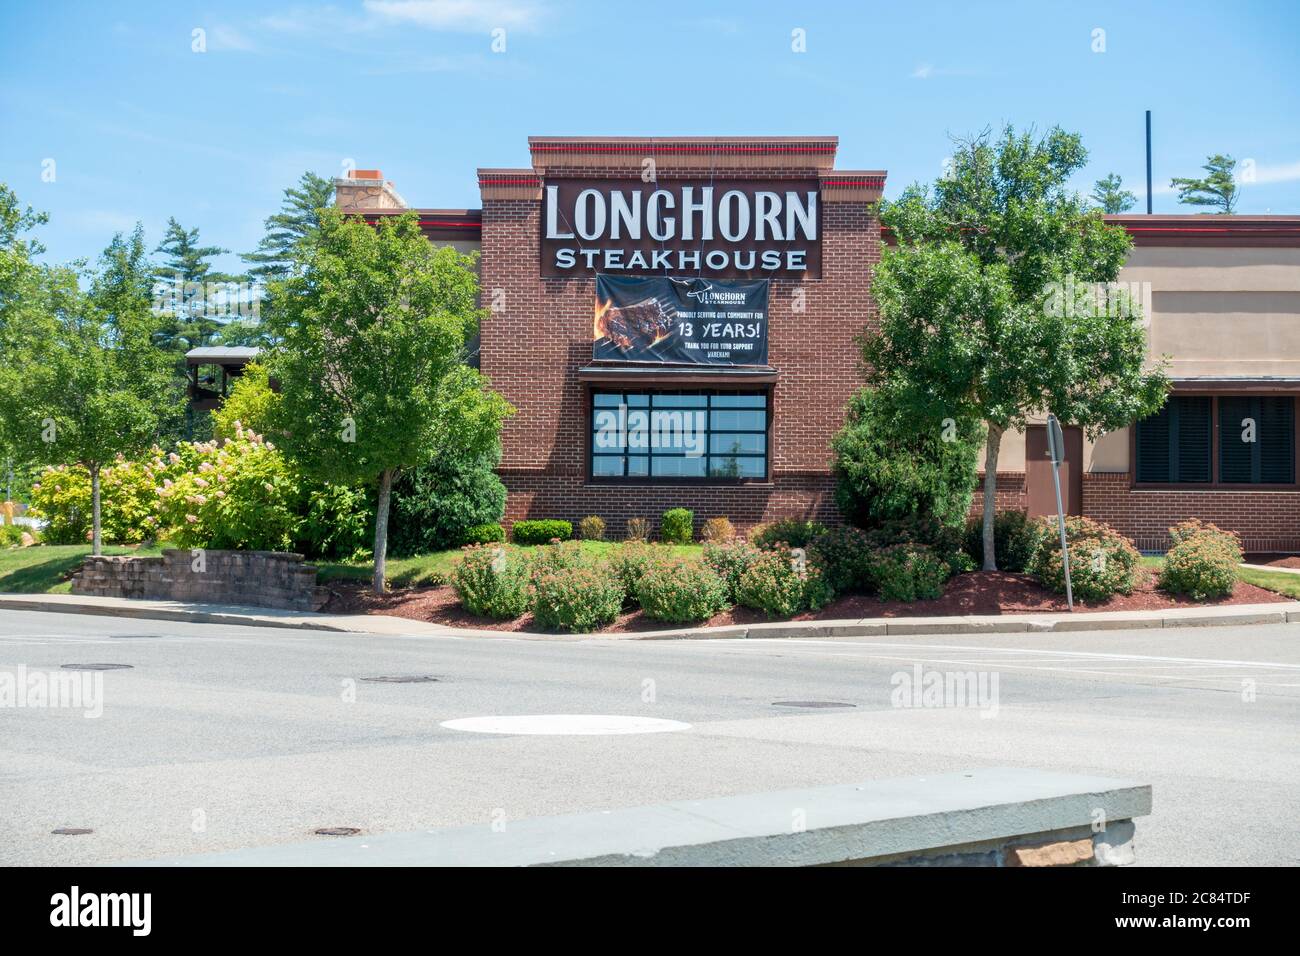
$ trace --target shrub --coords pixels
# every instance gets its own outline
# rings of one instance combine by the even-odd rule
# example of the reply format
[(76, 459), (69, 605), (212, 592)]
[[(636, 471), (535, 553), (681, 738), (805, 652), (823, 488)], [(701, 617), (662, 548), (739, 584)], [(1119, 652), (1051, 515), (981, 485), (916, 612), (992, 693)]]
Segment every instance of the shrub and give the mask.
[(733, 539), (736, 533), (734, 527), (728, 518), (724, 516), (718, 516), (705, 521), (700, 534), (700, 539), (704, 542), (714, 542), (719, 543)]
[(550, 519), (516, 521), (511, 528), (511, 539), (518, 545), (532, 545), (545, 544), (554, 539), (566, 541), (572, 537), (572, 525), (569, 521)]
[(624, 593), (621, 583), (607, 566), (584, 563), (578, 566), (540, 572), (534, 574), (534, 618), (541, 627), (574, 632), (586, 632), (611, 623), (616, 619), (623, 605)]
[(636, 597), (647, 617), (672, 623), (693, 623), (705, 620), (728, 605), (727, 586), (721, 577), (707, 566), (677, 559), (670, 561), (653, 562), (641, 575), (637, 585)]
[(374, 506), (369, 489), (363, 486), (326, 484), (309, 488), (307, 492), (306, 511), (297, 533), (296, 549), (310, 558), (345, 559), (372, 547), (374, 531)]
[(25, 526), (0, 524), (0, 548), (8, 548), (20, 546), (22, 541), (22, 534), (24, 530), (29, 530)]
[(390, 554), (400, 557), (457, 547), (472, 541), (468, 533), (471, 528), (500, 521), (505, 511), (506, 489), (494, 470), (500, 456), (495, 452), (475, 458), (454, 455), (442, 456), (432, 462), (400, 473), (393, 489), (390, 516), (388, 549)]
[(793, 548), (806, 548), (813, 540), (826, 533), (828, 528), (819, 522), (791, 517), (756, 526), (750, 532), (750, 542), (761, 548), (773, 548), (783, 544)]
[(1159, 579), (1160, 588), (1170, 593), (1186, 595), (1197, 601), (1227, 596), (1233, 592), (1238, 576), (1238, 566), (1243, 558), (1238, 536), (1194, 519), (1169, 529), (1173, 544), (1167, 554)]
[(484, 524), (476, 525), (466, 530), (465, 535), (465, 544), (486, 544), (506, 541), (505, 529), (498, 523), (486, 523)]
[(605, 521), (597, 515), (591, 515), (582, 519), (579, 524), (579, 537), (584, 540), (600, 541), (604, 539), (606, 527)]
[[(1073, 596), (1085, 601), (1104, 601), (1117, 593), (1130, 594), (1136, 585), (1140, 556), (1131, 541), (1103, 523), (1076, 516), (1065, 519)], [(1045, 586), (1056, 593), (1066, 593), (1061, 549), (1046, 544), (1040, 548), (1034, 563), (1034, 572)], [(1045, 538), (1051, 531), (1055, 519), (1041, 519)]]
[(871, 586), (870, 572), (871, 568), (872, 544), (869, 536), (860, 529), (845, 524), (831, 529), (814, 540), (808, 550), (819, 558), (824, 566), (827, 581), (837, 594), (869, 590)]
[(463, 554), (452, 570), (451, 583), (466, 610), (479, 615), (500, 619), (512, 619), (524, 613), (530, 605), (529, 579), (530, 565), (522, 557), (500, 546), (469, 545), (463, 550)]
[(845, 424), (832, 441), (837, 504), (847, 521), (867, 529), (882, 522), (912, 516), (932, 517), (944, 525), (960, 528), (969, 509), (977, 478), (976, 465), (985, 437), (983, 425), (979, 421), (954, 419), (946, 429), (944, 419), (922, 420), (880, 391), (862, 390), (853, 395), (847, 406)]
[(691, 510), (683, 508), (672, 508), (663, 513), (660, 526), (660, 537), (666, 543), (689, 544), (693, 539), (694, 527), (693, 529), (694, 515)]
[(538, 547), (531, 557), (532, 576), (534, 580), (544, 573), (576, 569), (593, 563), (585, 554), (580, 543), (576, 541), (554, 541), (546, 546)]
[(882, 600), (911, 602), (922, 599), (936, 599), (942, 596), (945, 584), (951, 573), (948, 562), (938, 555), (928, 545), (913, 543), (901, 543), (888, 546), (872, 554), (869, 563), (869, 574), (871, 581)]
[(619, 579), (628, 598), (636, 601), (637, 587), (642, 576), (648, 568), (659, 560), (656, 546), (640, 541), (627, 541), (612, 551), (608, 558), (608, 564), (611, 570)]
[(151, 463), (154, 475), (163, 481), (157, 488), (158, 526), (178, 547), (259, 550), (285, 550), (291, 548), (298, 535), (304, 496), (298, 477), (275, 446), (245, 428), (242, 437), (220, 444), (216, 441), (178, 444), (176, 451)]
[(625, 538), (626, 541), (644, 541), (648, 539), (649, 535), (649, 523), (647, 519), (640, 517), (627, 519)]
[(755, 546), (743, 540), (734, 539), (723, 543), (706, 543), (703, 555), (704, 564), (720, 576), (726, 585), (728, 598), (734, 602), (736, 598), (740, 579), (744, 571), (764, 553)]
[(281, 398), (271, 387), (268, 369), (259, 363), (249, 362), (234, 381), (220, 407), (211, 413), (213, 438), (222, 439), (237, 439), (241, 431), (249, 429), (258, 434), (265, 434), (271, 425), (273, 413)]
[[(1039, 549), (1043, 542), (1048, 539), (1048, 528), (1040, 521), (1031, 518), (1024, 511), (1003, 511), (996, 513), (994, 521), (994, 552), (1000, 570), (1019, 573), (1031, 569)], [(983, 519), (976, 518), (969, 521), (965, 529), (963, 544), (964, 549), (974, 562), (976, 567), (982, 567), (984, 554), (983, 543)]]
[(743, 606), (762, 611), (769, 617), (787, 617), (805, 610), (817, 610), (830, 602), (834, 594), (825, 578), (819, 561), (814, 558), (800, 559), (784, 547), (760, 552), (741, 573), (736, 589), (737, 602)]
[[(104, 541), (111, 543), (137, 543), (155, 536), (157, 494), (152, 462), (127, 461), (121, 457), (113, 464), (100, 470), (101, 501), (101, 528)], [(89, 471), (81, 466), (60, 466), (45, 468), (31, 490), (32, 515), (47, 521), (42, 537), (49, 544), (80, 544), (89, 540), (92, 521), (92, 492)]]

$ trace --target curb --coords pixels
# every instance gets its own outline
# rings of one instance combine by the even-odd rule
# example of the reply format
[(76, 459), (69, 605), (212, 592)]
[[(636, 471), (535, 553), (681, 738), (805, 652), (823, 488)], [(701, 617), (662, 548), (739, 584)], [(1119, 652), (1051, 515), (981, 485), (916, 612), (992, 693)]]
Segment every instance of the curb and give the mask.
[(1090, 612), (1076, 615), (1056, 614), (915, 618), (883, 618), (781, 622), (621, 633), (564, 634), (453, 628), (384, 615), (321, 616), (309, 613), (247, 607), (168, 604), (164, 608), (144, 601), (142, 606), (120, 602), (111, 604), (53, 596), (0, 594), (0, 610), (29, 610), (172, 621), (328, 631), (338, 633), (428, 634), (437, 636), (560, 641), (599, 639), (636, 640), (680, 640), (834, 638), (898, 636), (1069, 632), (1176, 627), (1237, 626), (1300, 623), (1300, 601), (1228, 606), (1221, 609), (1180, 608), (1154, 612)]

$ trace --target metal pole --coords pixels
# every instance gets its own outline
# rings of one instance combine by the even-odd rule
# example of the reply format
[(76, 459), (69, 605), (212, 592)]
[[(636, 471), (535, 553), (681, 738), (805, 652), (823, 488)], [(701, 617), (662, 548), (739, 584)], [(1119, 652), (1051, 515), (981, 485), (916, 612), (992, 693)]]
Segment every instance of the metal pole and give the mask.
[(1151, 134), (1152, 130), (1151, 111), (1147, 110), (1145, 114), (1146, 126), (1146, 190), (1147, 214), (1151, 216), (1153, 199), (1152, 190), (1152, 153)]
[(1073, 607), (1067, 536), (1059, 478), (1059, 462), (1064, 458), (1063, 437), (1058, 443), (1059, 424), (1054, 415), (1049, 414), (1047, 428), (1049, 443), (1049, 453), (1052, 459), (1052, 470), (1058, 515), (1058, 524), (1062, 554), (1063, 568), (1067, 593), (1067, 607), (1072, 613)]

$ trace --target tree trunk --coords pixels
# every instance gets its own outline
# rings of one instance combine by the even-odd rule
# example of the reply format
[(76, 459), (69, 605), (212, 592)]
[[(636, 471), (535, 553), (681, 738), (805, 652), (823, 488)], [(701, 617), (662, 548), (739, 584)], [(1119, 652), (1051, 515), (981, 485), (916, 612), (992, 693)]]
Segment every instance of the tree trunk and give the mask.
[(101, 505), (100, 470), (99, 465), (93, 465), (89, 468), (92, 488), (92, 554), (98, 556), (102, 554)]
[(386, 469), (381, 473), (377, 504), (374, 549), (374, 572), (372, 586), (375, 594), (382, 595), (385, 591), (385, 572), (388, 522), (391, 492), (394, 473), (394, 469)]
[(996, 510), (997, 465), (1003, 431), (1001, 426), (989, 423), (986, 443), (985, 476), (983, 498), (983, 571), (997, 571), (994, 538), (994, 526)]

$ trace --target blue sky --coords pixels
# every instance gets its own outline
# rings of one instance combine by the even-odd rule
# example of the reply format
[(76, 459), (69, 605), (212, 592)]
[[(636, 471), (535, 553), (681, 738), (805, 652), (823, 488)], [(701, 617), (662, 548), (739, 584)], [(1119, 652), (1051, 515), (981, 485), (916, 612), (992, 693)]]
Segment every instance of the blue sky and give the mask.
[[(853, 3), (588, 3), (577, 0), (369, 0), (229, 2), (42, 3), (5, 0), (0, 5), (0, 178), (52, 219), (41, 233), (53, 262), (97, 254), (114, 233), (142, 219), (152, 246), (169, 216), (201, 229), (203, 240), (241, 252), (254, 247), (284, 188), (307, 169), (334, 176), (348, 163), (381, 170), (415, 206), (477, 207), (476, 168), (528, 165), (527, 135), (839, 135), (839, 167), (888, 169), (890, 197), (911, 181), (935, 179), (949, 150), (947, 136), (1005, 123), (1061, 126), (1082, 133), (1092, 159), (1080, 187), (1112, 170), (1143, 195), (1143, 110), (1155, 111), (1155, 211), (1185, 211), (1167, 185), (1170, 175), (1193, 175), (1212, 151), (1254, 161), (1255, 182), (1245, 184), (1239, 212), (1300, 214), (1300, 3), (863, 2)], [(793, 30), (805, 30), (806, 52), (792, 51)], [(491, 50), (496, 28), (505, 29), (505, 52)], [(194, 52), (194, 30), (202, 30), (207, 52)], [(1104, 52), (1094, 52), (1096, 29), (1104, 30)]]

